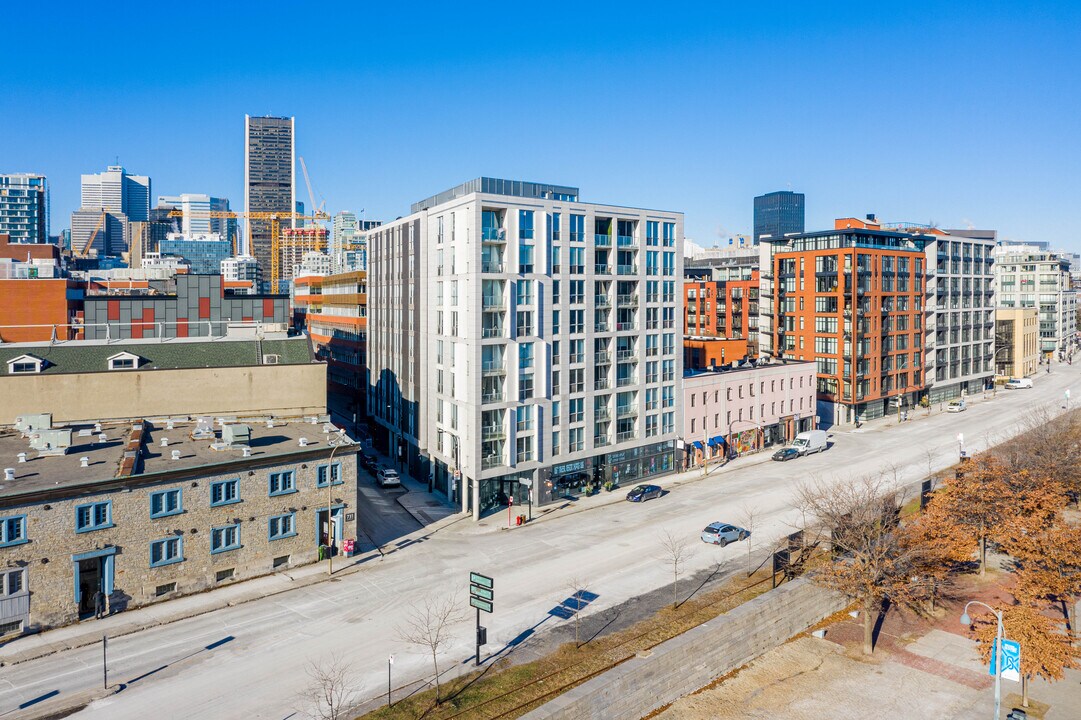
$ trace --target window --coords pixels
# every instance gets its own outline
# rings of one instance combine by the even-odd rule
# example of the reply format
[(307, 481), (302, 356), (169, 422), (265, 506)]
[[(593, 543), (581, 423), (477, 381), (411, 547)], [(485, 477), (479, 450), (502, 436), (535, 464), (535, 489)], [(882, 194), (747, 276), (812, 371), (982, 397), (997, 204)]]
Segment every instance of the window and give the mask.
[(211, 507), (219, 506), (229, 504), (240, 502), (239, 487), (239, 479), (211, 482)]
[(270, 517), (268, 523), (268, 539), (272, 541), (294, 536), (296, 535), (295, 520), (295, 513), (289, 513), (287, 514)]
[(28, 540), (26, 533), (26, 515), (19, 515), (19, 516), (0, 518), (0, 547), (4, 547), (26, 543)]
[(8, 361), (8, 374), (19, 374), (40, 373), (42, 369), (44, 360), (32, 355), (25, 354)]
[(152, 519), (170, 516), (179, 514), (183, 511), (181, 489), (166, 490), (153, 492), (150, 495), (150, 516)]
[(328, 474), (330, 479), (330, 484), (335, 485), (342, 483), (341, 472), (341, 464), (336, 462), (331, 465), (319, 465), (317, 468), (317, 487), (327, 487), (328, 483)]
[(534, 237), (534, 212), (529, 210), (519, 210), (519, 238), (525, 240), (532, 240)]
[(240, 547), (240, 523), (229, 525), (211, 529), (211, 553), (214, 554), (237, 549)]
[(181, 562), (184, 560), (182, 552), (182, 538), (176, 537), (172, 537), (150, 542), (150, 567), (157, 567)]
[(76, 532), (86, 532), (113, 527), (111, 519), (111, 501), (93, 503), (76, 506)]
[(138, 357), (130, 353), (119, 353), (108, 358), (108, 366), (109, 370), (128, 370), (135, 369), (138, 364)]
[(283, 471), (269, 474), (269, 496), (281, 495), (296, 492), (295, 475), (293, 471)]
[(9, 596), (14, 595), (22, 591), (25, 587), (24, 576), (24, 570), (20, 569), (15, 569), (0, 573), (0, 596)]

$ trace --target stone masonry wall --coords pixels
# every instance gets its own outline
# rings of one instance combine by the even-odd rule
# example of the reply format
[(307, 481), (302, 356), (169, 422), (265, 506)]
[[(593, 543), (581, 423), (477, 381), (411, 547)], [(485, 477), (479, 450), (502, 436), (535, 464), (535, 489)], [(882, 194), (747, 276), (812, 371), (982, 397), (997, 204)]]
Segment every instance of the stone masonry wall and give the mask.
[(839, 595), (805, 579), (797, 579), (740, 606), (729, 613), (695, 628), (656, 647), (648, 657), (636, 657), (547, 703), (524, 716), (522, 720), (600, 720), (640, 718), (665, 705), (708, 684), (716, 678), (747, 663), (812, 625), (847, 606), (847, 601)]
[[(316, 488), (317, 466), (328, 463), (326, 456), (276, 466), (235, 469), (228, 473), (164, 481), (155, 484), (1, 509), (0, 518), (26, 514), (27, 543), (0, 548), (0, 565), (26, 567), (25, 583), (30, 591), (30, 626), (42, 628), (66, 624), (79, 620), (75, 596), (73, 555), (115, 546), (114, 608), (134, 607), (211, 588), (224, 582), (233, 582), (316, 561), (318, 553), (316, 510), (327, 506), (328, 488)], [(335, 506), (344, 505), (343, 515), (356, 514), (356, 454), (342, 452), (334, 457), (334, 464), (341, 463), (341, 484), (333, 485), (329, 494)], [(77, 534), (75, 527), (76, 505), (112, 500), (112, 527)], [(182, 538), (182, 562), (150, 568), (150, 542), (172, 536)], [(180, 487), (183, 513), (155, 519), (150, 518), (150, 493)], [(240, 522), (240, 548), (211, 555), (211, 528)], [(240, 478), (240, 502), (216, 507), (210, 507), (211, 481)], [(268, 518), (295, 511), (295, 536), (271, 541), (268, 536)], [(294, 470), (297, 492), (269, 497), (268, 474), (282, 470)], [(343, 538), (356, 537), (356, 520), (344, 522)], [(175, 582), (176, 591), (158, 597), (156, 588)], [(219, 583), (216, 572), (233, 568), (233, 575)], [(273, 559), (288, 557), (287, 561), (275, 569)]]

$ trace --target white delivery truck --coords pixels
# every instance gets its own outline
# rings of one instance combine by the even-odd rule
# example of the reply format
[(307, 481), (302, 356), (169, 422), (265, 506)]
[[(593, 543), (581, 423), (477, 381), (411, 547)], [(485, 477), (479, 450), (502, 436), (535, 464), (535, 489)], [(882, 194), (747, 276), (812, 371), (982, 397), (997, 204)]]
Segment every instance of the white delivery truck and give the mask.
[(827, 449), (827, 433), (823, 430), (812, 430), (799, 433), (791, 445), (799, 452), (801, 456), (822, 451)]

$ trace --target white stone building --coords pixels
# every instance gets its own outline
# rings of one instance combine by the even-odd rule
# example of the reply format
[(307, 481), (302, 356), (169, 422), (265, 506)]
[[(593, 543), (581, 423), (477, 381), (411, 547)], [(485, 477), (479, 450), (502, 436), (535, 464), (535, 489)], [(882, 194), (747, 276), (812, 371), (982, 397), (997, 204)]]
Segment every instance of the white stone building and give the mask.
[(683, 425), (677, 400), (681, 376), (683, 217), (678, 213), (579, 202), (577, 188), (480, 178), (413, 205), (413, 214), (369, 231), (369, 412), (388, 433), (380, 439), (415, 477), (427, 477), (431, 488), (446, 494), (475, 516), (508, 504), (544, 504), (589, 484), (629, 483), (674, 470), (676, 440)]
[(996, 257), (994, 278), (998, 304), (1002, 307), (1036, 307), (1039, 312), (1040, 351), (1045, 355), (1061, 352), (1074, 344), (1077, 335), (1076, 324), (1077, 303), (1076, 290), (1072, 285), (1069, 260), (1035, 245), (1002, 244), (993, 251)]

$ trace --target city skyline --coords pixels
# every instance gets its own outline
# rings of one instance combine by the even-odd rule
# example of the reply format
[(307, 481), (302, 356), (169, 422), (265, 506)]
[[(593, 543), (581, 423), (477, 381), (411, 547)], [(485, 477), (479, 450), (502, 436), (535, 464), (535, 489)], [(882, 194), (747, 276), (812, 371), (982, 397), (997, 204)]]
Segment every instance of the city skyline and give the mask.
[[(1076, 195), (1077, 182), (1070, 169), (1081, 155), (1081, 141), (1071, 129), (1081, 107), (1077, 94), (1063, 92), (1081, 67), (1068, 35), (1081, 19), (1079, 8), (1047, 4), (1020, 8), (972, 3), (945, 8), (921, 4), (892, 8), (858, 6), (689, 9), (677, 15), (664, 8), (601, 5), (577, 9), (574, 19), (503, 9), (497, 26), (445, 8), (430, 8), (409, 18), (412, 43), (399, 45), (392, 30), (407, 21), (401, 11), (377, 7), (336, 9), (335, 28), (353, 28), (365, 52), (346, 41), (278, 57), (255, 51), (278, 27), (278, 13), (215, 7), (238, 34), (217, 56), (188, 56), (185, 74), (160, 73), (176, 61), (168, 44), (151, 47), (122, 83), (71, 73), (79, 38), (107, 25), (116, 33), (132, 31), (159, 12), (116, 18), (80, 11), (52, 19), (52, 47), (33, 76), (10, 78), (0, 106), (0, 151), (7, 172), (43, 172), (51, 179), (54, 233), (77, 205), (78, 176), (118, 161), (133, 172), (150, 175), (162, 193), (198, 189), (240, 204), (243, 194), (243, 114), (297, 117), (297, 155), (305, 157), (318, 199), (332, 213), (348, 209), (382, 221), (406, 214), (410, 200), (477, 176), (510, 177), (546, 183), (576, 183), (587, 202), (650, 201), (685, 212), (688, 238), (702, 246), (752, 228), (752, 197), (789, 188), (807, 194), (807, 229), (827, 229), (834, 217), (873, 212), (884, 219), (999, 229), (1002, 238), (1050, 241), (1052, 245), (1081, 250), (1081, 242), (1057, 219)], [(173, 17), (192, 43), (212, 42), (213, 28)], [(675, 159), (646, 173), (634, 168), (633, 157), (654, 153)], [(323, 31), (315, 22), (298, 13), (292, 26), (299, 36)], [(13, 123), (30, 111), (37, 120), (14, 133)], [(111, 111), (123, 100), (124, 123)], [(482, 79), (491, 104), (475, 91)]]

